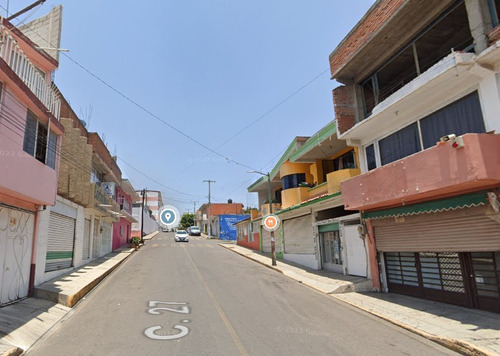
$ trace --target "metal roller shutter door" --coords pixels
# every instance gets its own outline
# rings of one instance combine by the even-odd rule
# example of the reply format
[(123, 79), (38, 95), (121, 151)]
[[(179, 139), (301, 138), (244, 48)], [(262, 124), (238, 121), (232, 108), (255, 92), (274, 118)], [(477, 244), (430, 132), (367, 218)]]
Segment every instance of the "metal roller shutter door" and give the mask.
[[(262, 234), (261, 232), (262, 242), (263, 252), (267, 252), (270, 253), (271, 251), (271, 233), (262, 228)], [(275, 253), (281, 253), (282, 251), (280, 239), (280, 235), (279, 230), (274, 232), (275, 248)]]
[[(262, 244), (263, 252), (271, 252), (271, 233), (266, 230), (262, 228), (262, 235), (261, 233), (262, 239)], [(276, 232), (275, 234), (275, 243), (276, 241)]]
[(311, 216), (311, 214), (296, 218), (283, 221), (283, 230), (285, 253), (292, 254), (315, 254), (314, 245), (314, 240)]
[(384, 252), (419, 252), (423, 251), (444, 252), (459, 252), (500, 251), (500, 224), (484, 215), (475, 215), (444, 213), (438, 213), (425, 218), (414, 216), (405, 217), (405, 223), (397, 223), (392, 219), (373, 220), (377, 250)]
[(73, 263), (74, 237), (75, 235), (75, 219), (53, 212), (51, 212), (50, 215), (47, 248), (45, 272), (47, 272), (71, 267)]

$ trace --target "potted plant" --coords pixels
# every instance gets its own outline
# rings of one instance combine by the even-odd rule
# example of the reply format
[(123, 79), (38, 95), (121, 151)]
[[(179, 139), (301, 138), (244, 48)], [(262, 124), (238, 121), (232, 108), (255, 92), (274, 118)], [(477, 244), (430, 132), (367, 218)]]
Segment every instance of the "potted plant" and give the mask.
[(141, 239), (139, 237), (135, 237), (130, 240), (130, 247), (134, 247), (137, 250), (139, 246)]

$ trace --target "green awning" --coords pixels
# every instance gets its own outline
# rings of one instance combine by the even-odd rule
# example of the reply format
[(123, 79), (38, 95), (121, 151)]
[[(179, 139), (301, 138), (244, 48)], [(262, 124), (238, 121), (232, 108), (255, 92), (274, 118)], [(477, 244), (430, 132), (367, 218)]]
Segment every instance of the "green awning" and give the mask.
[(366, 212), (362, 214), (362, 219), (377, 219), (421, 214), (426, 213), (433, 213), (479, 206), (481, 205), (485, 205), (487, 201), (486, 191), (481, 191), (451, 198), (433, 201), (394, 208), (370, 212)]
[(318, 228), (319, 232), (337, 231), (339, 230), (339, 223), (328, 223), (330, 224), (318, 225)]

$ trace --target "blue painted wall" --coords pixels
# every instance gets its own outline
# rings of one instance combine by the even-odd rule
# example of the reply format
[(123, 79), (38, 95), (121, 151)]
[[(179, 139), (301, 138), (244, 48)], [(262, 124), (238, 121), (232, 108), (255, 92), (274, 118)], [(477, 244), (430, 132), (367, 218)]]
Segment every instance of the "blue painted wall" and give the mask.
[(222, 240), (236, 240), (237, 236), (237, 229), (234, 224), (246, 218), (250, 217), (250, 215), (219, 215), (219, 220), (220, 234), (219, 238)]

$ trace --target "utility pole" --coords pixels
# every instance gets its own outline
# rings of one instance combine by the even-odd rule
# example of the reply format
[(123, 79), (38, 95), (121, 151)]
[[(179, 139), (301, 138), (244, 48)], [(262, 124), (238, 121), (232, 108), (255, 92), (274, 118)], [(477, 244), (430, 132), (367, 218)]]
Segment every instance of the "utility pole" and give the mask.
[[(270, 173), (264, 173), (257, 171), (250, 171), (247, 173), (256, 173), (267, 177), (268, 195), (269, 211), (269, 215), (273, 214), (272, 213), (272, 195), (271, 178)], [(278, 265), (276, 263), (275, 242), (274, 235), (274, 231), (270, 231), (271, 239), (271, 253), (272, 265), (274, 266)]]
[(211, 193), (210, 191), (211, 183), (215, 183), (217, 181), (207, 180), (202, 181), (208, 183), (208, 223), (208, 231), (209, 239), (211, 236), (211, 222), (210, 218), (211, 212)]
[(146, 188), (145, 188), (141, 191), (142, 199), (141, 224), (141, 243), (144, 243), (144, 238), (143, 240), (144, 232), (144, 225), (143, 227), (144, 221), (144, 210), (145, 204)]
[(45, 2), (47, 0), (39, 0), (14, 14), (10, 16), (8, 14), (9, 3), (7, 3), (7, 20), (10, 21), (15, 18), (28, 11), (41, 4)]
[(193, 223), (196, 227), (197, 226), (196, 219), (196, 203), (199, 201), (194, 201), (193, 204)]

